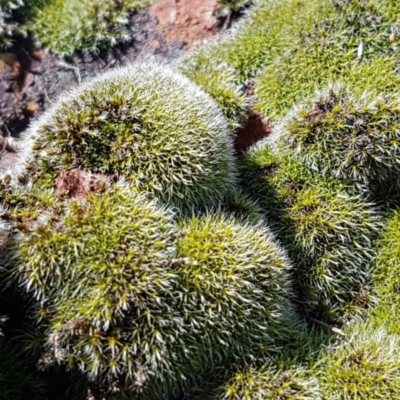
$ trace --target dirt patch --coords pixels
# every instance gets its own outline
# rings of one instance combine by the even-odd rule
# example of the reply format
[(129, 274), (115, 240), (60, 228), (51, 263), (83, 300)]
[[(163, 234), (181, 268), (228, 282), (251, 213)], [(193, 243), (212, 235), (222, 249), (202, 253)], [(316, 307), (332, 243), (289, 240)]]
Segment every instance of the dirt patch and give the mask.
[[(29, 38), (20, 38), (13, 48), (6, 52), (0, 52), (0, 128), (4, 135), (19, 137), (21, 132), (26, 129), (31, 120), (47, 109), (61, 93), (74, 87), (82, 81), (114, 67), (125, 65), (133, 61), (151, 56), (169, 62), (182, 54), (182, 51), (213, 36), (225, 28), (214, 12), (218, 9), (216, 0), (160, 0), (149, 9), (140, 11), (130, 16), (129, 27), (132, 39), (130, 42), (117, 45), (113, 49), (94, 54), (77, 54), (66, 62), (40, 48)], [(0, 169), (7, 168), (16, 156), (3, 151), (0, 156)]]
[(56, 178), (54, 188), (55, 186), (55, 192), (60, 196), (66, 196), (75, 198), (78, 197), (85, 197), (92, 192), (102, 192), (106, 187), (108, 183), (115, 181), (116, 176), (109, 174), (95, 174), (77, 169), (64, 171)]
[(244, 123), (242, 127), (238, 128), (236, 132), (235, 143), (235, 149), (239, 152), (244, 151), (261, 139), (271, 134), (272, 130), (272, 125), (267, 121), (258, 113), (254, 111), (250, 111), (248, 117)]
[(150, 14), (158, 19), (157, 31), (163, 33), (167, 42), (170, 43), (178, 42), (182, 43), (185, 49), (194, 44), (200, 44), (220, 31), (223, 25), (222, 21), (218, 16), (220, 8), (215, 0), (161, 0), (149, 8)]

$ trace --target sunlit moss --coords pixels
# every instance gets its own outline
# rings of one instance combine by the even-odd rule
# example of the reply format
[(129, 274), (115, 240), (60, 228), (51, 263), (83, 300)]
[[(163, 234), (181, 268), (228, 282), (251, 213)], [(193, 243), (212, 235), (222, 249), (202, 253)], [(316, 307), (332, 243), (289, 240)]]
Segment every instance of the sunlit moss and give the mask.
[(315, 19), (315, 23), (304, 24), (294, 35), (284, 54), (266, 67), (256, 82), (257, 109), (267, 117), (274, 120), (285, 114), (294, 105), (311, 96), (315, 90), (324, 86), (330, 81), (340, 80), (350, 85), (357, 95), (366, 90), (376, 93), (387, 93), (394, 92), (400, 83), (400, 77), (397, 66), (398, 48), (395, 43), (390, 41), (392, 23), (381, 11), (383, 2), (377, 3), (373, 1), (356, 0), (334, 1), (326, 9), (325, 19)]
[(348, 192), (345, 183), (314, 174), (307, 168), (301, 160), (280, 150), (275, 143), (268, 140), (256, 145), (248, 152), (241, 163), (242, 183), (244, 188), (260, 205), (266, 214), (268, 221), (288, 250), (294, 265), (294, 285), (297, 291), (297, 308), (309, 316), (336, 321), (361, 310), (374, 302), (374, 297), (371, 288), (371, 265), (374, 253), (371, 248), (372, 240), (381, 227), (380, 218), (374, 206), (366, 201), (356, 192)]
[(141, 8), (145, 8), (151, 4), (151, 0), (50, 0), (42, 2), (31, 11), (32, 17), (25, 23), (25, 27), (31, 32), (36, 40), (47, 49), (61, 56), (69, 56), (76, 52), (95, 51), (112, 46), (119, 42), (131, 40), (131, 35), (127, 27), (129, 14)]
[(227, 65), (207, 56), (201, 50), (197, 54), (194, 53), (182, 59), (177, 66), (180, 72), (198, 85), (214, 99), (218, 104), (222, 112), (229, 122), (230, 129), (233, 129), (239, 125), (249, 106), (248, 101), (237, 83), (237, 75), (235, 70)]
[(73, 369), (79, 369), (106, 391), (113, 384), (134, 398), (156, 399), (165, 394), (186, 388), (211, 366), (220, 364), (225, 360), (257, 357), (274, 352), (294, 337), (301, 323), (294, 316), (290, 302), (291, 292), (288, 277), (290, 266), (284, 251), (280, 249), (268, 229), (219, 214), (183, 219), (176, 225), (171, 211), (158, 206), (130, 187), (115, 186), (101, 194), (92, 194), (85, 200), (64, 202), (44, 220), (31, 225), (29, 232), (20, 232), (8, 246), (11, 256), (9, 262), (14, 276), (23, 290), (40, 301), (41, 307), (37, 315), (48, 331), (44, 363), (62, 363)]
[(355, 325), (347, 330), (347, 337), (342, 340), (334, 346), (328, 347), (321, 356), (319, 361), (313, 366), (313, 370), (321, 384), (322, 398), (335, 400), (372, 399), (400, 399), (400, 386), (399, 335), (389, 335), (384, 328), (376, 329), (365, 323)]
[(53, 187), (55, 178), (65, 169), (77, 168), (92, 172), (108, 173), (120, 175), (133, 184), (138, 190), (150, 192), (165, 202), (182, 208), (211, 206), (235, 187), (235, 177), (234, 152), (232, 135), (218, 106), (209, 96), (183, 76), (163, 65), (151, 62), (134, 64), (102, 74), (68, 94), (64, 94), (55, 105), (40, 117), (24, 135), (19, 165), (15, 169), (14, 175), (28, 174), (39, 186)]
[(314, 171), (351, 182), (361, 187), (368, 187), (372, 189), (377, 185), (396, 186), (400, 168), (398, 161), (400, 154), (400, 104), (397, 99), (380, 96), (375, 96), (365, 93), (360, 97), (354, 96), (344, 84), (330, 84), (327, 88), (317, 93), (312, 101), (294, 108), (281, 122), (276, 129), (276, 133), (283, 145), (298, 154), (308, 167)]

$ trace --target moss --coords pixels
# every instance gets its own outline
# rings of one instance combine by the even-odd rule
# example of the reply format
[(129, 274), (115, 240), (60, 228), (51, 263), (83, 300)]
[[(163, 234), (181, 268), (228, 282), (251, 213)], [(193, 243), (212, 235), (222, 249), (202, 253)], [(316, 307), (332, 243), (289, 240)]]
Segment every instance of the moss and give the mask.
[(399, 274), (400, 270), (400, 210), (396, 210), (387, 217), (384, 230), (377, 244), (378, 252), (376, 266), (376, 281), (377, 281), (381, 298), (390, 300), (391, 303), (400, 303), (400, 297), (398, 291), (400, 283), (400, 278)]
[(258, 356), (262, 356), (262, 350), (271, 351), (274, 346), (274, 341), (284, 341), (289, 339), (296, 321), (292, 319), (290, 301), (292, 293), (288, 278), (291, 267), (283, 250), (279, 247), (270, 231), (260, 223), (254, 226), (243, 220), (236, 220), (223, 214), (194, 217), (181, 223), (181, 229), (187, 233), (178, 243), (178, 258), (188, 258), (188, 265), (182, 272), (183, 286), (187, 292), (187, 302), (194, 304), (200, 309), (210, 314), (210, 334), (221, 337), (221, 343), (235, 343), (235, 348), (240, 342), (244, 349), (258, 349)]
[(400, 170), (397, 162), (400, 152), (399, 148), (400, 140), (400, 105), (398, 100), (382, 96), (371, 96), (366, 93), (359, 97), (355, 97), (344, 84), (334, 84), (317, 93), (312, 101), (300, 106), (296, 106), (283, 120), (276, 129), (277, 135), (284, 146), (296, 152), (309, 168), (319, 173), (327, 174), (335, 178), (354, 182), (359, 186), (373, 187), (377, 185), (397, 186), (397, 176)]
[(213, 58), (207, 57), (201, 50), (198, 54), (193, 53), (182, 59), (178, 65), (178, 70), (184, 75), (197, 84), (217, 102), (223, 114), (229, 122), (229, 126), (232, 130), (239, 125), (247, 110), (249, 103), (237, 84), (237, 75), (235, 70), (223, 63), (215, 62)]
[(314, 18), (314, 23), (305, 24), (294, 35), (284, 54), (266, 67), (256, 82), (257, 109), (268, 118), (274, 120), (285, 114), (295, 104), (303, 101), (311, 96), (315, 89), (323, 87), (330, 81), (341, 80), (350, 85), (357, 95), (367, 90), (376, 94), (380, 92), (386, 94), (395, 91), (400, 81), (397, 65), (398, 48), (390, 39), (391, 22), (382, 12), (382, 5), (372, 1), (352, 0), (350, 1), (335, 1), (325, 8), (325, 19)]
[(314, 174), (296, 157), (279, 149), (275, 143), (268, 140), (255, 145), (245, 157), (241, 165), (242, 179), (242, 186), (262, 207), (272, 228), (277, 232), (279, 238), (286, 247), (294, 264), (294, 285), (296, 289), (298, 308), (309, 317), (339, 322), (342, 318), (361, 311), (375, 301), (371, 290), (371, 265), (374, 253), (370, 246), (381, 226), (380, 218), (373, 206), (355, 192), (347, 192), (346, 185), (338, 181)]
[(267, 399), (282, 400), (296, 399), (301, 400), (316, 400), (321, 398), (319, 388), (318, 380), (314, 377), (308, 376), (300, 366), (282, 369), (278, 365), (277, 360), (272, 360), (261, 368), (256, 368), (249, 366), (240, 368), (234, 373), (226, 374), (227, 376), (224, 384), (214, 389), (205, 398), (203, 394), (195, 399), (224, 400), (263, 400)]
[(284, 49), (287, 41), (291, 41), (291, 32), (313, 16), (319, 15), (329, 1), (321, 0), (310, 2), (304, 2), (297, 0), (271, 1), (257, 0), (247, 13), (243, 21), (233, 30), (231, 35), (218, 43), (203, 47), (192, 55), (192, 65), (194, 66), (198, 63), (201, 67), (204, 63), (204, 58), (209, 59), (214, 65), (225, 64), (236, 71), (236, 80), (239, 85), (247, 82), (256, 76), (262, 68), (276, 58)]
[(377, 307), (372, 310), (371, 318), (374, 324), (379, 327), (384, 326), (389, 333), (393, 333), (400, 334), (399, 324), (400, 298), (399, 290), (400, 284), (400, 237), (399, 233), (400, 223), (400, 213), (398, 209), (387, 214), (384, 229), (376, 244), (377, 254), (374, 273), (374, 277), (380, 302)]
[(80, 369), (106, 392), (112, 383), (121, 391), (134, 398), (154, 399), (186, 388), (208, 369), (232, 358), (250, 357), (275, 351), (294, 336), (300, 324), (293, 315), (290, 303), (290, 289), (288, 278), (290, 267), (284, 252), (280, 249), (267, 229), (260, 226), (255, 227), (222, 215), (195, 217), (182, 220), (179, 227), (174, 224), (172, 214), (129, 188), (117, 185), (100, 195), (90, 195), (87, 200), (66, 202), (53, 214), (31, 226), (30, 232), (21, 232), (8, 247), (13, 256), (10, 261), (15, 278), (26, 292), (40, 301), (41, 306), (37, 315), (47, 334), (46, 352), (42, 360), (49, 365), (58, 361), (72, 369)]
[(321, 356), (320, 360), (313, 366), (313, 370), (321, 383), (322, 395), (323, 399), (338, 399), (342, 400), (359, 399), (396, 399), (400, 398), (399, 386), (400, 382), (399, 345), (399, 335), (389, 335), (384, 328), (376, 329), (365, 323), (355, 325), (347, 330), (347, 338), (327, 349)]
[(77, 168), (93, 172), (117, 174), (125, 178), (140, 190), (150, 192), (165, 202), (183, 208), (211, 206), (234, 188), (235, 176), (232, 136), (216, 103), (198, 87), (182, 76), (164, 66), (153, 63), (138, 63), (105, 73), (65, 95), (32, 126), (25, 135), (19, 164), (14, 175), (21, 175), (23, 170), (41, 187), (52, 187), (57, 176), (65, 169)]
[(50, 0), (34, 8), (31, 12), (31, 16), (25, 24), (26, 27), (40, 43), (45, 48), (62, 57), (70, 56), (74, 53), (88, 51), (95, 52), (114, 45), (118, 42), (132, 40), (127, 25), (129, 14), (141, 8), (145, 8), (151, 4), (151, 0), (110, 0)]

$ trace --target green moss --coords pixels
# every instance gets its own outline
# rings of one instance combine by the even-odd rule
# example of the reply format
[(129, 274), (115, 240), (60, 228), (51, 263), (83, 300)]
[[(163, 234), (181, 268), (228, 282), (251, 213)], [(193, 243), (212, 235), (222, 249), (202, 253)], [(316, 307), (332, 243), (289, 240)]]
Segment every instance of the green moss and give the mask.
[(291, 399), (306, 400), (315, 400), (320, 399), (318, 380), (314, 377), (307, 376), (302, 367), (280, 369), (277, 364), (277, 360), (272, 360), (261, 368), (247, 367), (241, 368), (233, 374), (227, 374), (225, 383), (214, 389), (205, 398), (203, 394), (195, 399), (222, 400), (256, 400), (260, 399), (287, 400)]
[(288, 250), (290, 257), (294, 263), (294, 285), (296, 289), (298, 308), (309, 317), (336, 321), (360, 311), (373, 302), (370, 271), (374, 253), (371, 244), (381, 225), (380, 219), (374, 207), (354, 192), (348, 193), (344, 184), (339, 181), (316, 175), (309, 171), (301, 161), (292, 155), (280, 151), (272, 141), (264, 141), (253, 147), (245, 157), (241, 165), (242, 185), (254, 199), (258, 201), (265, 213), (270, 224)]
[(235, 70), (222, 63), (216, 62), (212, 57), (208, 57), (201, 51), (197, 54), (193, 53), (179, 62), (178, 69), (180, 72), (198, 85), (216, 101), (224, 115), (227, 119), (232, 130), (238, 126), (246, 112), (248, 107), (248, 102), (237, 83), (237, 75)]
[(397, 160), (400, 154), (400, 102), (396, 99), (392, 99), (382, 96), (373, 96), (365, 94), (360, 97), (353, 96), (346, 86), (340, 84), (330, 85), (322, 91), (317, 93), (313, 100), (303, 105), (295, 107), (283, 120), (276, 129), (279, 139), (285, 146), (298, 154), (308, 167), (319, 173), (327, 174), (333, 177), (354, 182), (361, 187), (366, 186), (371, 188), (377, 184), (388, 186), (397, 186), (397, 176), (400, 170)]
[(323, 399), (338, 399), (342, 400), (365, 399), (400, 399), (400, 384), (399, 335), (389, 335), (384, 328), (376, 329), (365, 323), (355, 325), (347, 330), (347, 337), (333, 347), (328, 347), (319, 360), (313, 367), (313, 369), (321, 384), (322, 394)]
[(221, 42), (204, 47), (193, 55), (193, 67), (197, 63), (201, 66), (204, 62), (204, 57), (211, 60), (214, 65), (225, 64), (236, 71), (236, 80), (239, 85), (245, 83), (256, 76), (260, 70), (278, 56), (285, 47), (286, 41), (290, 41), (291, 33), (294, 29), (322, 12), (324, 7), (330, 3), (326, 0), (320, 0), (312, 2), (304, 2), (297, 0), (271, 1), (257, 0), (249, 10), (243, 22), (233, 31), (231, 35)]
[(384, 230), (377, 245), (378, 250), (376, 270), (376, 280), (378, 284), (379, 292), (382, 299), (388, 300), (392, 303), (400, 303), (400, 292), (399, 294), (400, 281), (400, 211), (396, 210), (390, 214), (390, 215), (387, 219)]
[(379, 327), (384, 326), (389, 333), (393, 333), (400, 334), (400, 323), (399, 319), (400, 311), (400, 295), (399, 291), (400, 283), (400, 236), (399, 232), (400, 224), (400, 213), (398, 209), (388, 214), (386, 220), (385, 227), (376, 245), (377, 251), (376, 263), (374, 273), (374, 279), (376, 284), (380, 302), (377, 307), (373, 309), (371, 318), (375, 325)]
[[(31, 232), (20, 234), (12, 249), (15, 277), (26, 291), (40, 300), (42, 305), (38, 315), (48, 329), (49, 354), (44, 357), (50, 365), (52, 360), (65, 363), (70, 367), (80, 368), (90, 377), (106, 384), (123, 375), (132, 382), (138, 373), (137, 363), (143, 362), (146, 375), (163, 351), (161, 332), (166, 335), (179, 335), (179, 320), (174, 321), (178, 314), (170, 309), (172, 300), (159, 304), (163, 294), (172, 290), (174, 275), (171, 260), (174, 253), (174, 236), (177, 232), (171, 212), (163, 209), (128, 188), (116, 186), (106, 193), (89, 196), (86, 202), (72, 201), (48, 217), (46, 222), (42, 222), (31, 228)], [(148, 349), (147, 341), (150, 337), (157, 342)], [(136, 341), (135, 337), (143, 328), (143, 336)], [(154, 310), (156, 323), (151, 316)], [(132, 349), (126, 346), (137, 343)]]
[(40, 186), (53, 187), (55, 177), (65, 169), (77, 168), (93, 172), (117, 174), (129, 181), (140, 190), (150, 192), (162, 200), (182, 208), (211, 206), (234, 188), (235, 174), (232, 137), (225, 120), (216, 103), (198, 87), (179, 74), (155, 63), (138, 63), (103, 74), (63, 97), (38, 120), (25, 135), (25, 141), (20, 145), (23, 150), (16, 176), (23, 170)]
[(388, 93), (395, 91), (400, 81), (397, 65), (398, 47), (390, 41), (391, 22), (381, 12), (383, 1), (376, 5), (374, 1), (352, 0), (350, 1), (335, 1), (325, 9), (325, 19), (315, 19), (313, 23), (304, 24), (302, 28), (293, 34), (292, 41), (283, 55), (267, 66), (256, 82), (257, 109), (268, 118), (276, 119), (283, 115), (295, 104), (311, 96), (315, 89), (323, 87), (330, 81), (340, 80), (350, 85), (358, 95), (365, 91)]
[(131, 36), (127, 26), (129, 14), (141, 8), (145, 8), (151, 4), (151, 0), (50, 0), (33, 9), (31, 18), (25, 23), (26, 27), (40, 43), (44, 47), (54, 53), (63, 57), (71, 55), (76, 52), (97, 51), (103, 48), (111, 47), (118, 42), (131, 40)]
[(46, 353), (43, 358), (47, 364), (62, 363), (72, 369), (79, 369), (106, 391), (111, 383), (133, 398), (154, 399), (187, 387), (208, 369), (232, 358), (250, 357), (277, 351), (282, 344), (291, 340), (300, 324), (292, 314), (288, 276), (290, 266), (285, 255), (267, 229), (260, 226), (253, 227), (241, 221), (218, 214), (181, 220), (179, 229), (174, 223), (172, 214), (129, 188), (117, 185), (100, 195), (90, 195), (86, 201), (65, 201), (57, 211), (31, 226), (30, 232), (21, 232), (9, 246), (15, 279), (26, 292), (40, 300), (41, 306), (38, 316), (47, 333)]
[(220, 214), (200, 217), (194, 217), (180, 224), (186, 234), (178, 243), (178, 257), (189, 259), (188, 265), (183, 271), (184, 286), (187, 291), (187, 301), (208, 312), (215, 320), (211, 325), (216, 324), (217, 331), (211, 330), (210, 334), (220, 336), (223, 341), (235, 343), (235, 348), (240, 342), (246, 349), (258, 349), (260, 357), (263, 349), (268, 351), (274, 340), (287, 340), (291, 335), (294, 323), (291, 319), (289, 299), (293, 296), (288, 279), (288, 274), (291, 268), (284, 251), (280, 249), (269, 230), (260, 224), (252, 226), (242, 220), (235, 220)]

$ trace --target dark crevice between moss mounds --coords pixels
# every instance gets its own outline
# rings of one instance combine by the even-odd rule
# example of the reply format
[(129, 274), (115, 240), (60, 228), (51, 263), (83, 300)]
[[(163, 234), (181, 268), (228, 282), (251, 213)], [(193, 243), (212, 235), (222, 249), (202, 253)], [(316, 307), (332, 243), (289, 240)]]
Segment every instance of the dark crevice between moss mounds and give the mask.
[(273, 128), (271, 124), (263, 118), (263, 116), (256, 111), (250, 110), (247, 116), (235, 133), (235, 143), (234, 143), (236, 151), (240, 154), (241, 152), (245, 151), (254, 144), (260, 140), (270, 135)]

